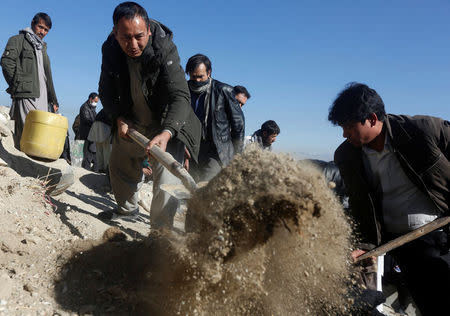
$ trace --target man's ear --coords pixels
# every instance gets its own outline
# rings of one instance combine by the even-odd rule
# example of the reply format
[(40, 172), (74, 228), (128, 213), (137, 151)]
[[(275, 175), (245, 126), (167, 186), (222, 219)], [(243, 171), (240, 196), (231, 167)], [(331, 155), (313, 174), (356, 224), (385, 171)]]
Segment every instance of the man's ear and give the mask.
[(377, 116), (376, 113), (371, 113), (368, 119), (370, 123), (371, 127), (376, 125), (377, 121), (379, 121)]
[(209, 70), (207, 74), (208, 74), (208, 78), (211, 78), (211, 70)]
[(112, 31), (116, 39), (117, 39), (117, 31), (116, 26), (113, 26), (113, 27)]
[(151, 36), (152, 34), (150, 28), (150, 26), (148, 26), (148, 35)]
[(262, 135), (265, 139), (268, 135), (267, 134), (267, 131), (262, 131)]

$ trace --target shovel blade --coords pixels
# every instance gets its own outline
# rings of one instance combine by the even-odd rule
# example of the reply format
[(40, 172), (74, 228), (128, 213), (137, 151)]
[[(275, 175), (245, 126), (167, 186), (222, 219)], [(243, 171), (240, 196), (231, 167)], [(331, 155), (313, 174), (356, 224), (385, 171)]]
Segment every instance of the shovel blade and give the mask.
[[(182, 184), (160, 184), (160, 189), (168, 193), (179, 200), (187, 200), (191, 198), (191, 192)], [(203, 181), (198, 183), (197, 182), (198, 188), (200, 188), (206, 186), (208, 182), (207, 181)]]
[(186, 200), (190, 199), (191, 195), (191, 193), (186, 188), (183, 184), (160, 184), (160, 189), (168, 193), (172, 196), (179, 200)]

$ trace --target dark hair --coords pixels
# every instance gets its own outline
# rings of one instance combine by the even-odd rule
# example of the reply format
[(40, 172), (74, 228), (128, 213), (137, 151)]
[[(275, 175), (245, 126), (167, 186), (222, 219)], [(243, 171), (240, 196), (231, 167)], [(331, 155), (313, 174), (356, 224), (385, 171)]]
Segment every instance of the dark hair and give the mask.
[(138, 16), (142, 18), (146, 23), (147, 27), (148, 27), (150, 22), (146, 10), (140, 5), (134, 2), (124, 2), (116, 6), (116, 7), (113, 14), (113, 23), (115, 27), (121, 19), (124, 18), (128, 20), (132, 19), (136, 16)]
[(189, 73), (194, 71), (199, 65), (204, 64), (207, 72), (211, 72), (212, 68), (211, 62), (209, 58), (206, 56), (202, 54), (197, 54), (191, 57), (190, 57), (186, 65), (185, 72), (185, 73), (189, 75)]
[(233, 88), (233, 91), (235, 95), (236, 95), (240, 93), (244, 94), (247, 98), (248, 99), (250, 99), (251, 96), (248, 91), (244, 86), (242, 86), (238, 85)]
[(267, 135), (272, 135), (276, 134), (276, 135), (280, 134), (280, 129), (276, 122), (272, 120), (268, 120), (261, 125), (261, 132), (267, 132)]
[(375, 113), (380, 121), (384, 121), (385, 115), (385, 111), (384, 104), (381, 98), (374, 89), (369, 88), (366, 84), (352, 82), (347, 84), (344, 90), (340, 92), (338, 96), (333, 103), (329, 110), (328, 119), (331, 122), (335, 125), (341, 125), (350, 122), (360, 122), (364, 123), (365, 120), (369, 118), (372, 113)]
[(91, 92), (89, 95), (88, 99), (93, 99), (99, 96), (98, 95), (96, 92)]
[(31, 24), (32, 27), (38, 23), (42, 19), (47, 27), (50, 29), (52, 28), (52, 23), (51, 19), (46, 13), (40, 12), (33, 17)]

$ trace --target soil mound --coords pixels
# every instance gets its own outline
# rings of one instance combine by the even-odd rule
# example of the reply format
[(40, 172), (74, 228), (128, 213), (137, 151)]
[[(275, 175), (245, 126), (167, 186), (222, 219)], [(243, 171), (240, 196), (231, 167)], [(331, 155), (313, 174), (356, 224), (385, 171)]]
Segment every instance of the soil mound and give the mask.
[[(196, 192), (189, 202), (186, 226), (189, 233), (183, 235), (170, 231), (155, 232), (146, 240), (138, 242), (121, 241), (85, 244), (67, 257), (64, 272), (57, 281), (56, 289), (60, 296), (59, 302), (68, 309), (79, 311), (81, 305), (90, 313), (99, 314), (110, 312), (117, 314), (160, 315), (327, 315), (348, 314), (346, 293), (349, 271), (348, 263), (350, 227), (337, 200), (321, 175), (313, 166), (298, 162), (287, 156), (251, 149), (238, 156), (205, 187)], [(118, 240), (114, 238), (104, 238), (109, 241)]]
[[(290, 156), (271, 153), (253, 148), (236, 157), (230, 165), (195, 194), (188, 204), (186, 229), (196, 235), (189, 243), (190, 252), (202, 254), (204, 258), (203, 263), (210, 262), (206, 273), (219, 280), (213, 288), (214, 279), (208, 280), (201, 291), (202, 302), (209, 301), (211, 306), (206, 307), (205, 315), (218, 310), (217, 300), (228, 308), (222, 307), (223, 315), (237, 314), (250, 315), (315, 315), (344, 313), (347, 303), (344, 292), (348, 281), (348, 257), (351, 231), (340, 204), (327, 185), (323, 176), (311, 163), (294, 161)], [(229, 294), (224, 296), (223, 291)]]

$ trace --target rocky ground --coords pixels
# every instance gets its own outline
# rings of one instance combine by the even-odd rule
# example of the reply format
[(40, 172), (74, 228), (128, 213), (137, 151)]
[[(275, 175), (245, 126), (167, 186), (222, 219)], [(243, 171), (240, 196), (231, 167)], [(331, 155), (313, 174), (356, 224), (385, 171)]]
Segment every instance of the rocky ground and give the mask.
[[(0, 315), (67, 315), (72, 313), (63, 311), (54, 299), (55, 281), (63, 272), (61, 268), (65, 262), (64, 251), (73, 248), (76, 243), (85, 240), (99, 240), (111, 225), (118, 227), (130, 239), (138, 240), (149, 234), (150, 229), (148, 213), (142, 209), (139, 218), (132, 222), (120, 220), (106, 224), (96, 218), (99, 212), (113, 208), (113, 198), (108, 191), (105, 175), (92, 173), (80, 168), (74, 168), (75, 177), (79, 180), (61, 195), (51, 198), (45, 194), (44, 184), (33, 178), (23, 178), (7, 166), (0, 166), (0, 175)], [(151, 187), (146, 184), (142, 194), (151, 194)], [(79, 312), (89, 312), (89, 308), (81, 306)]]

